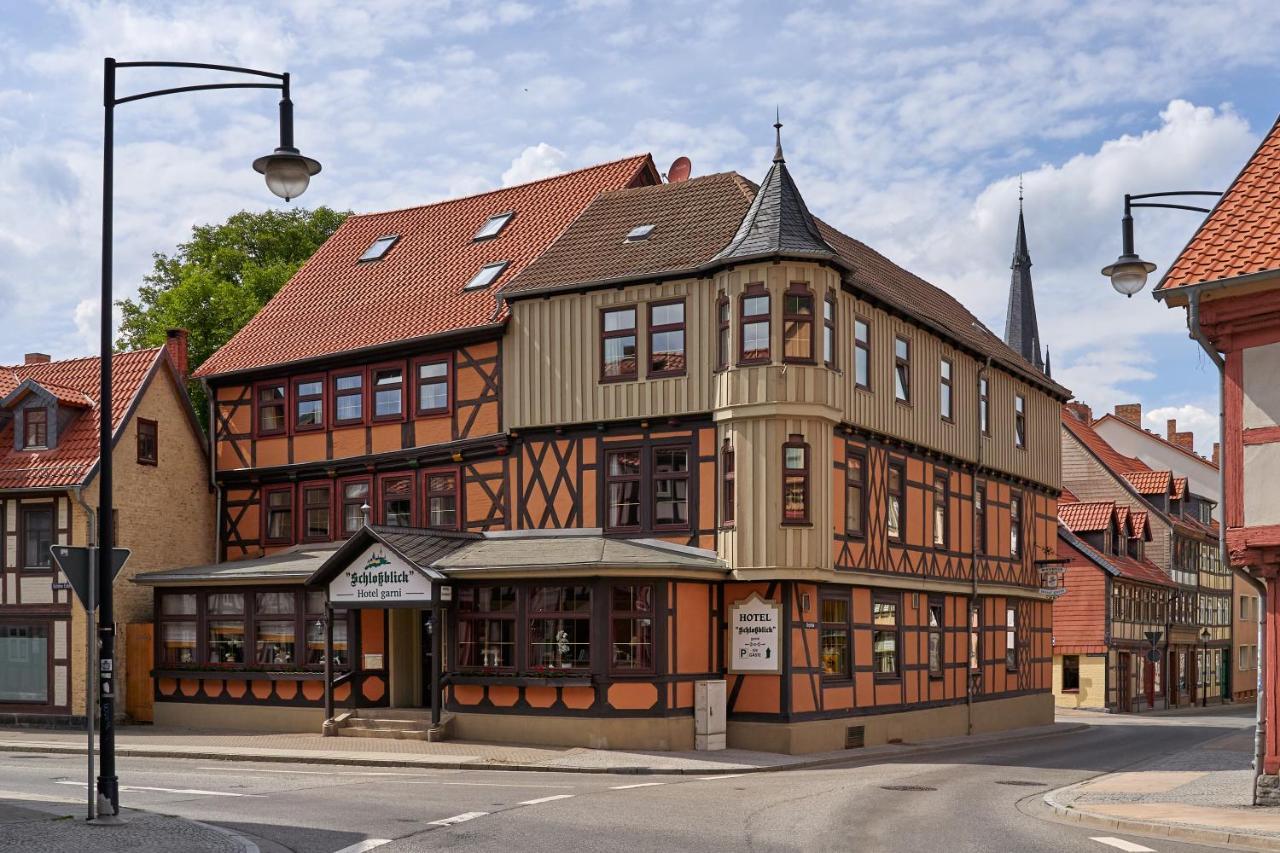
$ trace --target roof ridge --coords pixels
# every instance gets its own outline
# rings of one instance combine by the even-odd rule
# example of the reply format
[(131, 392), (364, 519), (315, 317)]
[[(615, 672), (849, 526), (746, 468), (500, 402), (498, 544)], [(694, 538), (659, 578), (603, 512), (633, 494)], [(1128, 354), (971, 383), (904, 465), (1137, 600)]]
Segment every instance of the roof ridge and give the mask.
[[(101, 359), (101, 355), (90, 355), (31, 364), (9, 365), (0, 365), (0, 370), (7, 370), (16, 373), (27, 369), (48, 367), (54, 365), (68, 365), (74, 363)], [(113, 359), (119, 356), (137, 355), (164, 350), (165, 346), (156, 346), (111, 353)]]
[(363, 219), (426, 209), (457, 202), (470, 201), (501, 193), (533, 186), (583, 173), (618, 165), (632, 160), (643, 161), (651, 158), (651, 154), (646, 152), (559, 173), (530, 181), (461, 196), (453, 196), (428, 203), (384, 210), (353, 214), (349, 219)]
[(1188, 450), (1172, 442), (1155, 432), (1135, 424), (1110, 412), (1092, 420), (1090, 426), (1096, 430), (1096, 425), (1105, 420), (1110, 419), (1123, 425), (1143, 435), (1154, 439), (1166, 446), (1174, 449), (1216, 470), (1219, 466), (1211, 460), (1193, 451)]

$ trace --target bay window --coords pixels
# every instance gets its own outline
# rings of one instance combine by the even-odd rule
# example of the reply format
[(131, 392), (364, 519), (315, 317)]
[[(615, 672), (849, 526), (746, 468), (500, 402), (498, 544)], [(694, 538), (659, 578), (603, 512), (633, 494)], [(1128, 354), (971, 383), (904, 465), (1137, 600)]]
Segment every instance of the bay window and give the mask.
[(744, 364), (765, 363), (771, 360), (770, 342), (771, 332), (771, 297), (763, 283), (749, 284), (739, 300), (741, 321), (739, 361)]
[(783, 446), (783, 470), (782, 474), (783, 500), (783, 509), (782, 522), (786, 524), (807, 524), (810, 520), (809, 500), (810, 496), (810, 471), (809, 446), (801, 434), (792, 434)]
[(635, 380), (638, 375), (638, 361), (635, 305), (626, 307), (605, 309), (601, 311), (601, 382)]
[(721, 517), (723, 526), (733, 526), (735, 518), (735, 487), (736, 483), (735, 456), (734, 449), (726, 437), (721, 453), (721, 476), (722, 480), (721, 497), (722, 510)]
[(611, 671), (626, 673), (654, 673), (654, 611), (655, 590), (652, 584), (618, 584), (611, 587), (610, 612)]
[(492, 669), (515, 670), (515, 654), (516, 590), (514, 586), (483, 586), (479, 587), (464, 587), (458, 590), (457, 619), (458, 632), (457, 665), (463, 670)]
[[(303, 613), (306, 635), (306, 665), (311, 666), (323, 666), (325, 662), (325, 623), (326, 597), (323, 591), (306, 591), (304, 595), (304, 609)], [(333, 612), (332, 650), (334, 667), (348, 666), (350, 660), (348, 645), (348, 611), (336, 608)]]
[(793, 284), (783, 296), (783, 360), (793, 362), (812, 362), (814, 358), (814, 298), (812, 292), (803, 284)]
[(533, 671), (572, 669), (585, 670), (590, 669), (590, 628), (591, 600), (590, 587), (583, 585), (564, 585), (560, 586), (537, 586), (530, 589), (528, 610), (529, 668)]

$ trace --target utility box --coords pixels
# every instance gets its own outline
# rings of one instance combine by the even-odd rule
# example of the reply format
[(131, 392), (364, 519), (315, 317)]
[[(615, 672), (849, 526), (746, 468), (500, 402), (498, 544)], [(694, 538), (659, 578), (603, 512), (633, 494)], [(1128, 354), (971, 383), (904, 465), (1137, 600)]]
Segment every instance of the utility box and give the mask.
[(726, 682), (722, 680), (695, 681), (695, 749), (702, 751), (722, 750), (726, 748)]

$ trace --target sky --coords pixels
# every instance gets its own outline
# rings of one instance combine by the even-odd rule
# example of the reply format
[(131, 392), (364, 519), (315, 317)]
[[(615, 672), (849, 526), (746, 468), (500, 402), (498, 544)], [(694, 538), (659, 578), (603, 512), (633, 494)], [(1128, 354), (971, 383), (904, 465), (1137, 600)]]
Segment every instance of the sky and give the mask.
[[(366, 212), (420, 204), (512, 184), (634, 153), (651, 152), (661, 171), (682, 154), (692, 159), (694, 175), (733, 170), (759, 181), (772, 158), (774, 108), (781, 109), (787, 162), (812, 212), (961, 299), (990, 329), (1003, 333), (1021, 176), (1042, 341), (1051, 349), (1054, 376), (1100, 413), (1122, 402), (1143, 401), (1149, 429), (1175, 416), (1206, 454), (1217, 434), (1217, 372), (1186, 334), (1185, 313), (1154, 302), (1149, 289), (1127, 301), (1097, 272), (1118, 254), (1123, 193), (1226, 187), (1276, 118), (1280, 4), (1272, 0), (1123, 2), (1020, 0), (856, 2), (632, 2), (617, 0), (454, 2), (446, 0), (173, 3), (57, 0), (14, 7), (0, 23), (0, 364), (17, 362), (30, 350), (67, 358), (96, 350), (101, 227), (102, 59), (202, 61), (292, 72), (298, 147), (325, 166), (299, 203)], [(117, 298), (132, 296), (157, 251), (172, 251), (194, 225), (220, 221), (236, 211), (282, 206), (248, 164), (276, 145), (276, 97), (269, 91), (191, 93), (122, 105), (116, 113), (115, 276)], [(1164, 270), (1198, 226), (1200, 214), (1145, 209), (1136, 216), (1137, 251)], [(228, 79), (205, 72), (122, 69), (119, 93)]]

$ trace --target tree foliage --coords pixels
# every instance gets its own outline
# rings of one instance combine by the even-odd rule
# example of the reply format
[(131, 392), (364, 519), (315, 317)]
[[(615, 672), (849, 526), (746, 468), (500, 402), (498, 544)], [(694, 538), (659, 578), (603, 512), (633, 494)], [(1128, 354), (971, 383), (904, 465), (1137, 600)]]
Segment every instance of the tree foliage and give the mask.
[[(155, 252), (152, 271), (146, 276), (136, 298), (118, 302), (123, 316), (117, 349), (126, 350), (164, 345), (169, 328), (183, 328), (189, 332), (189, 362), (193, 371), (245, 325), (350, 214), (322, 207), (310, 210), (296, 208), (253, 213), (241, 211), (220, 224), (194, 226), (190, 241), (179, 244), (173, 253)], [(205, 419), (204, 405), (197, 399), (197, 412)], [(201, 397), (198, 388), (192, 388), (193, 399)]]

